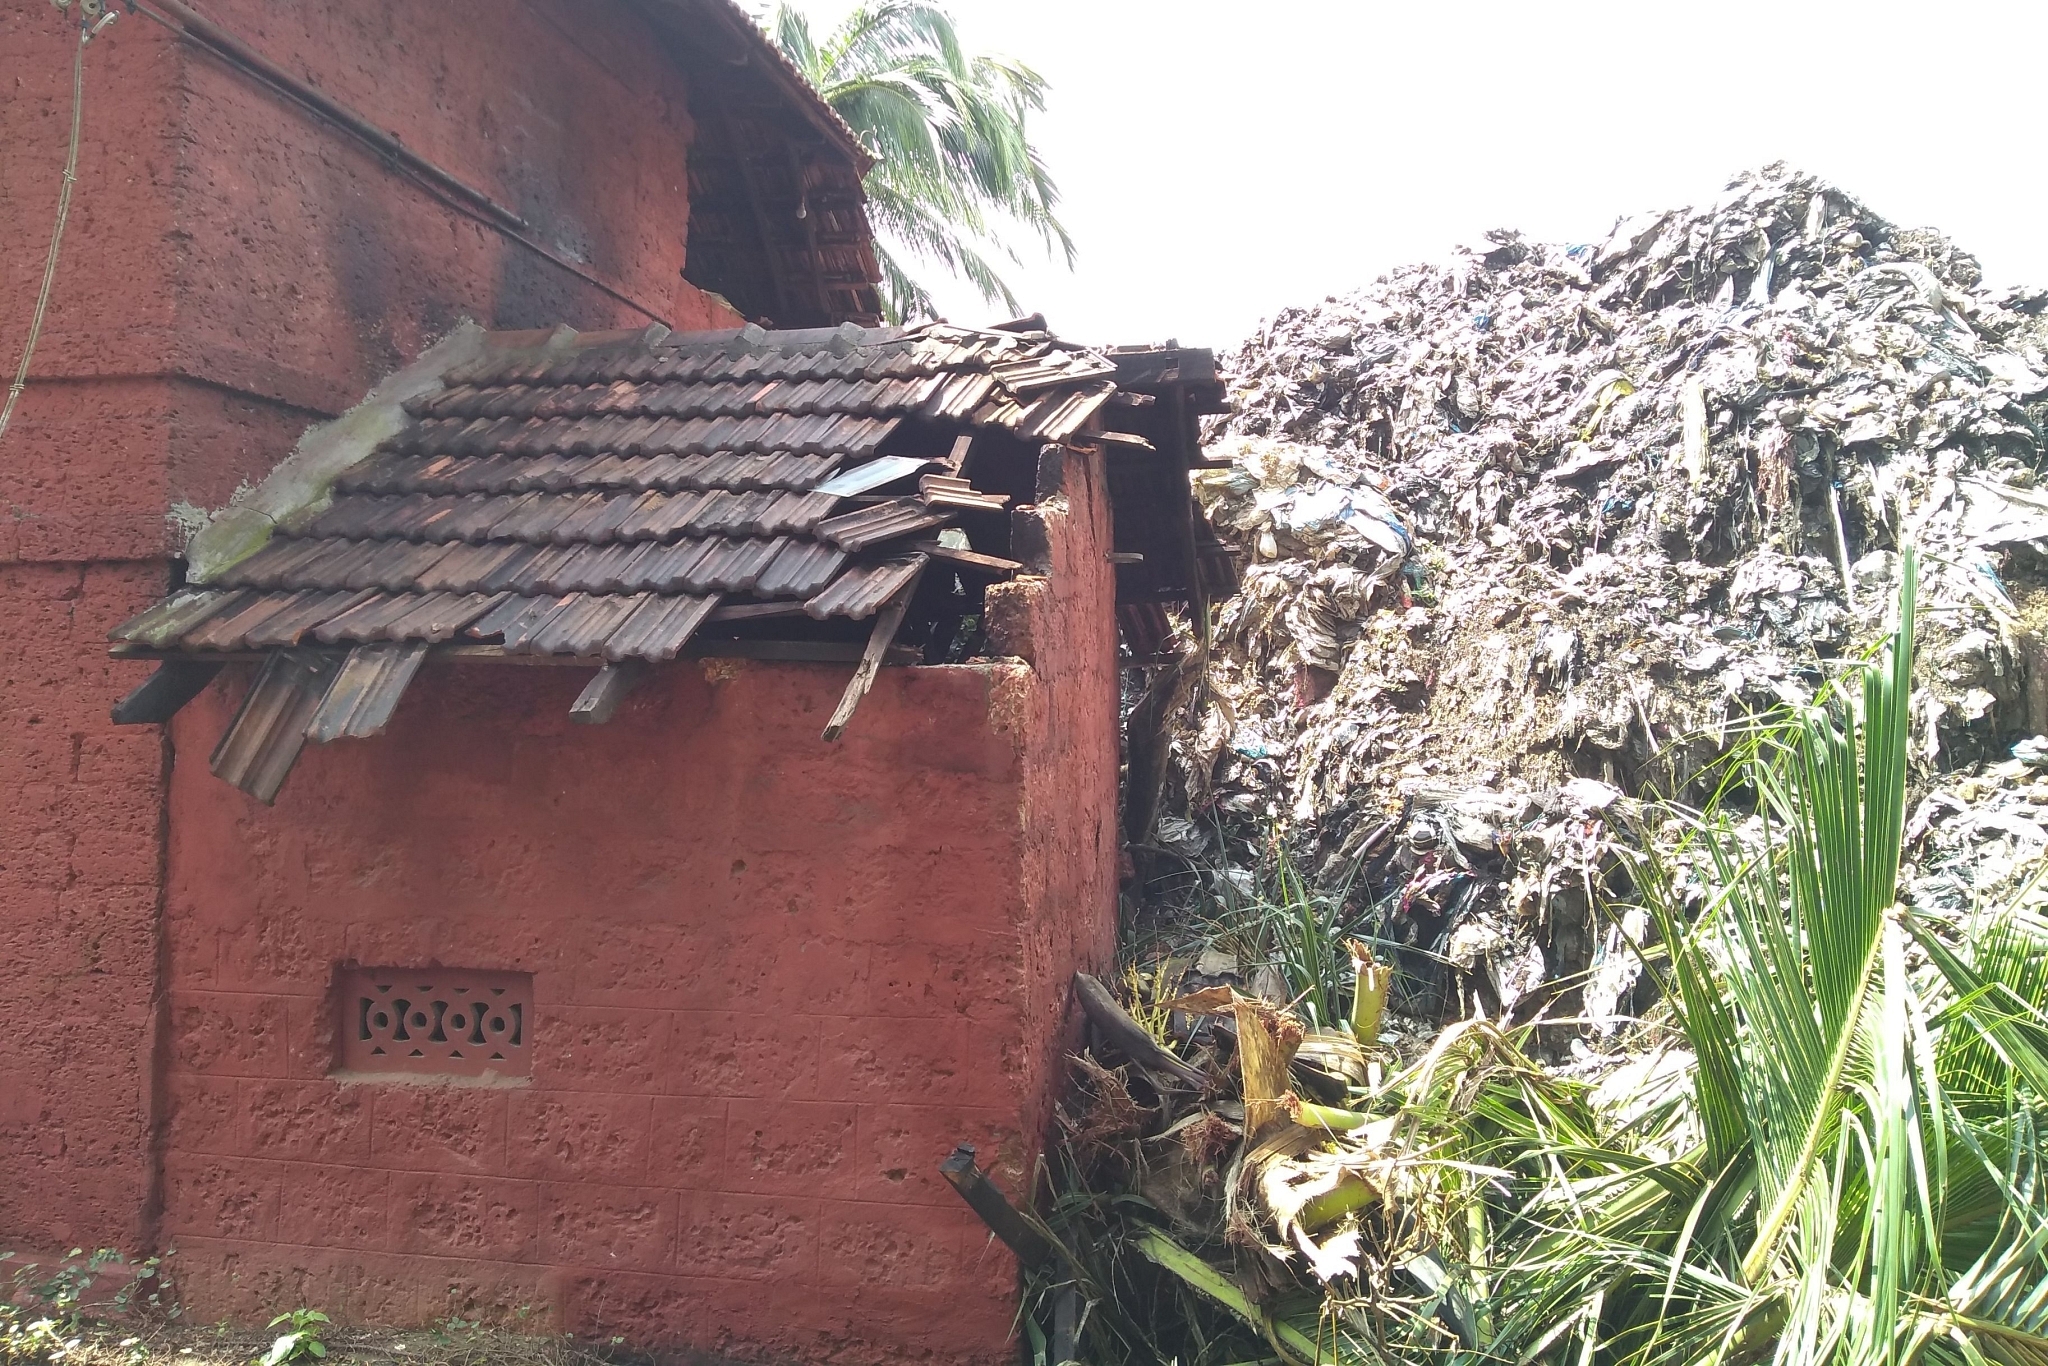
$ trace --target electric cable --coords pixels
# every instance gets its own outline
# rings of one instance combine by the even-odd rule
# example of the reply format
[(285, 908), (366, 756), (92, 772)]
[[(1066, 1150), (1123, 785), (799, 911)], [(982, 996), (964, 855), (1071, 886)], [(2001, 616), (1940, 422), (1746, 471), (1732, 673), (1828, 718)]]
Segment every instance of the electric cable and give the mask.
[(77, 174), (81, 140), (83, 96), (83, 53), (90, 40), (118, 15), (111, 10), (93, 21), (89, 15), (82, 20), (72, 66), (72, 111), (67, 154), (55, 220), (39, 292), (21, 359), (4, 403), (0, 405), (0, 440), (4, 437), (25, 387), (50, 301)]

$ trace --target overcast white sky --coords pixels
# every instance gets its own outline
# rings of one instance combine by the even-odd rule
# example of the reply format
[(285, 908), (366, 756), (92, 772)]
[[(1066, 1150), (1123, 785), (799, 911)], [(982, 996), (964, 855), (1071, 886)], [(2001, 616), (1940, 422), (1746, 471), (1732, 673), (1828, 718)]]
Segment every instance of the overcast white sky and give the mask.
[[(1993, 281), (2048, 283), (2048, 107), (2037, 65), (2048, 44), (2048, 4), (1937, 0), (1912, 5), (1824, 0), (1520, 0), (1237, 0), (948, 0), (968, 48), (1004, 52), (1035, 66), (1053, 86), (1036, 138), (1060, 185), (1080, 256), (1073, 273), (1035, 258), (1009, 275), (1020, 296), (1065, 335), (1102, 344), (1161, 340), (1228, 347), (1274, 310), (1352, 288), (1405, 261), (1436, 258), (1498, 225), (1557, 240), (1598, 239), (1623, 214), (1710, 200), (1732, 172), (1781, 158), (1833, 180), (1897, 223), (1936, 226), (1980, 257)], [(970, 292), (949, 292), (949, 315), (966, 323), (992, 319)], [(849, 0), (801, 0), (820, 23), (844, 15)]]

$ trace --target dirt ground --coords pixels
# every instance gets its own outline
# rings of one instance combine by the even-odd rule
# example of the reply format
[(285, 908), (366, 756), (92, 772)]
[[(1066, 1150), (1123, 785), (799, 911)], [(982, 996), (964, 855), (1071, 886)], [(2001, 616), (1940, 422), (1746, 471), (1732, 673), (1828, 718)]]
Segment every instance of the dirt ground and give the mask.
[[(636, 1366), (651, 1359), (621, 1350), (620, 1343), (590, 1343), (562, 1335), (524, 1334), (456, 1320), (432, 1327), (406, 1330), (331, 1327), (324, 1335), (325, 1363), (348, 1363), (352, 1366)], [(278, 1330), (260, 1331), (226, 1326), (175, 1322), (153, 1324), (115, 1323), (86, 1327), (76, 1348), (63, 1358), (76, 1366), (247, 1366), (267, 1353)]]

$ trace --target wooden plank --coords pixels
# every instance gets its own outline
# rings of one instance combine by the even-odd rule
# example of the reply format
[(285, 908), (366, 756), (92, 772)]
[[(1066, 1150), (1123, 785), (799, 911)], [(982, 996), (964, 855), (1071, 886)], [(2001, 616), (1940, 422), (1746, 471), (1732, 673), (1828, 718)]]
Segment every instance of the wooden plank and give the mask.
[(745, 199), (756, 230), (756, 239), (760, 244), (776, 298), (781, 323), (786, 326), (792, 319), (793, 295), (779, 235), (773, 232), (759, 177), (727, 106), (719, 104), (719, 120), (741, 180)]
[(149, 724), (167, 722), (185, 705), (199, 694), (223, 668), (221, 663), (170, 659), (162, 662), (149, 677), (113, 706), (111, 716), (114, 724)]
[(879, 612), (860, 662), (823, 734), (825, 741), (836, 741), (844, 731), (859, 703), (871, 687), (887, 652), (903, 622), (908, 606), (907, 594)]
[(629, 693), (648, 677), (652, 669), (644, 661), (629, 659), (606, 665), (595, 674), (572, 704), (570, 711), (572, 721), (583, 724), (602, 724), (609, 720)]
[(950, 471), (957, 475), (964, 464), (974, 439), (973, 432), (968, 432), (956, 437), (950, 452), (943, 462)]
[[(859, 660), (865, 649), (859, 641), (785, 639), (749, 640), (692, 640), (682, 651), (682, 658), (745, 658), (774, 661), (842, 663)], [(436, 664), (499, 664), (532, 667), (600, 668), (609, 661), (600, 656), (537, 655), (511, 652), (496, 644), (448, 644), (434, 646), (426, 662)], [(180, 661), (213, 664), (266, 662), (276, 651), (187, 652), (136, 650), (116, 652), (118, 658)], [(914, 647), (890, 647), (884, 661), (886, 665), (915, 664), (922, 660), (922, 652)]]
[(977, 1150), (972, 1144), (961, 1143), (940, 1165), (941, 1174), (998, 1239), (1008, 1246), (1027, 1270), (1044, 1266), (1052, 1260), (1053, 1250), (1045, 1240), (1019, 1213), (976, 1164)]
[(966, 568), (974, 569), (993, 575), (1011, 575), (1023, 570), (1024, 566), (1021, 562), (945, 545), (934, 540), (913, 543), (911, 548), (941, 560)]

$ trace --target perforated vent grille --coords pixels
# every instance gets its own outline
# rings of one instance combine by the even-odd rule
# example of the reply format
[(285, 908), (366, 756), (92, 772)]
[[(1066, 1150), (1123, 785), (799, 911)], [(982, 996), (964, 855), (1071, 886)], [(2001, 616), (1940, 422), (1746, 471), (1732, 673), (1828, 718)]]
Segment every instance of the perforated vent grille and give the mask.
[(340, 974), (338, 1035), (341, 1068), (347, 1072), (459, 1076), (528, 1076), (533, 1022), (529, 973), (449, 969), (346, 969)]

